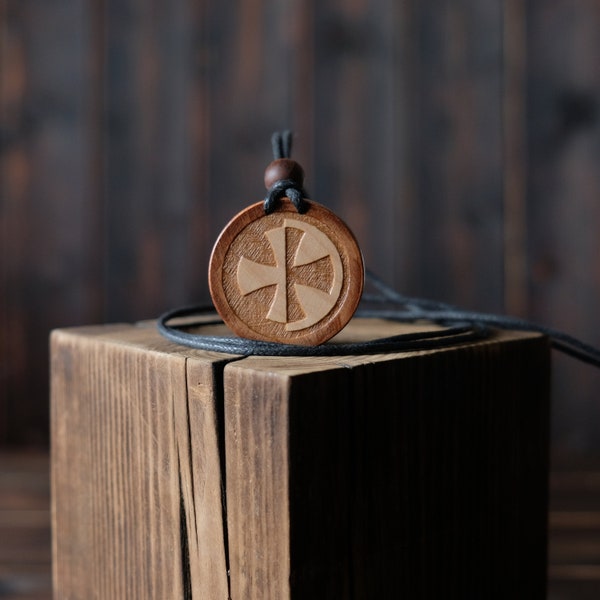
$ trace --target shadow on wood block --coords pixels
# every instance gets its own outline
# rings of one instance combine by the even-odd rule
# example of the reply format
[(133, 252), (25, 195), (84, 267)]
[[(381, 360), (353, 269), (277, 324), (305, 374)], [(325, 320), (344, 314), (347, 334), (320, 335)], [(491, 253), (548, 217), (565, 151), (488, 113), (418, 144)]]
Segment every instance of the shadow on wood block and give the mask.
[[(125, 325), (57, 331), (52, 340), (52, 460), (55, 597), (60, 598), (306, 599), (311, 598), (505, 598), (541, 599), (545, 597), (548, 465), (549, 347), (546, 339), (536, 334), (501, 332), (484, 342), (436, 351), (357, 357), (311, 358), (236, 357), (183, 349), (163, 340), (152, 327)], [(356, 320), (343, 335), (355, 337), (409, 327)]]

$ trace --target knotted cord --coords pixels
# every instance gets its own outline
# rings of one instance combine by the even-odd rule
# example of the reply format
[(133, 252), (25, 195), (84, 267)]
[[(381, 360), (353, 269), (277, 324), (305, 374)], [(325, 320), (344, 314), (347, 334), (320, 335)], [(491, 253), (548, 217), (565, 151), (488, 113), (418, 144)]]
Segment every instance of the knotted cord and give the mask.
[[(305, 346), (259, 341), (229, 336), (206, 335), (189, 333), (183, 329), (200, 325), (219, 324), (223, 322), (211, 305), (195, 306), (176, 309), (163, 314), (158, 320), (158, 328), (162, 335), (173, 342), (196, 349), (248, 356), (332, 356), (400, 352), (434, 349), (486, 339), (491, 335), (493, 328), (538, 332), (548, 337), (555, 349), (593, 366), (600, 367), (600, 350), (572, 336), (557, 330), (514, 317), (468, 311), (443, 303), (404, 296), (388, 286), (373, 273), (367, 271), (367, 279), (380, 293), (363, 296), (363, 302), (375, 305), (371, 307), (359, 307), (355, 317), (384, 319), (404, 323), (429, 322), (446, 327), (438, 331), (412, 332), (361, 342), (344, 343), (330, 342), (317, 346)], [(193, 325), (175, 326), (168, 324), (174, 319), (192, 316), (215, 317)]]
[[(270, 214), (275, 210), (278, 200), (286, 196), (294, 205), (299, 214), (304, 214), (308, 209), (308, 203), (304, 200), (309, 197), (306, 192), (298, 182), (291, 179), (280, 179), (273, 184), (269, 189), (264, 201), (265, 214)], [(274, 160), (291, 158), (292, 142), (292, 133), (287, 130), (283, 132), (275, 132), (272, 137), (272, 144)]]

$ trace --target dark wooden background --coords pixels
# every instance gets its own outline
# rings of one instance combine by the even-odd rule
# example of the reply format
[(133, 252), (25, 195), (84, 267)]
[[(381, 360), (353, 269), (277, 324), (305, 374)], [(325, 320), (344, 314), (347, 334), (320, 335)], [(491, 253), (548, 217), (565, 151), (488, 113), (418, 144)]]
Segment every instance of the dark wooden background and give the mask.
[[(249, 0), (242, 2), (207, 0), (0, 0), (0, 444), (46, 445), (48, 436), (47, 337), (52, 327), (153, 318), (168, 308), (207, 299), (207, 261), (213, 242), (228, 218), (263, 195), (262, 172), (271, 158), (269, 140), (272, 131), (288, 127), (297, 132), (294, 156), (304, 165), (312, 197), (336, 210), (355, 231), (369, 267), (404, 293), (447, 301), (469, 308), (523, 316), (562, 329), (600, 346), (600, 3), (595, 0), (327, 0)], [(600, 455), (600, 372), (557, 355), (554, 360), (554, 456), (590, 457)]]

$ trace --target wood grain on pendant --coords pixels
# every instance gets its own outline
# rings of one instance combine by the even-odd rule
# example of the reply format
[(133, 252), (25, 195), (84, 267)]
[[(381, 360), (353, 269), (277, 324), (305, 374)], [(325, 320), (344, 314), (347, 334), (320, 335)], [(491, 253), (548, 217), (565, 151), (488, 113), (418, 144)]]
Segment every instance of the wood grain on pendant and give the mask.
[(306, 345), (316, 345), (325, 342), (336, 334), (348, 323), (359, 303), (364, 283), (364, 269), (362, 255), (354, 235), (336, 215), (321, 205), (310, 201), (307, 213), (299, 214), (290, 200), (284, 197), (274, 212), (266, 215), (263, 202), (252, 205), (233, 218), (223, 231), (214, 246), (209, 265), (209, 280), (211, 295), (216, 308), (226, 324), (238, 335), (252, 339)]

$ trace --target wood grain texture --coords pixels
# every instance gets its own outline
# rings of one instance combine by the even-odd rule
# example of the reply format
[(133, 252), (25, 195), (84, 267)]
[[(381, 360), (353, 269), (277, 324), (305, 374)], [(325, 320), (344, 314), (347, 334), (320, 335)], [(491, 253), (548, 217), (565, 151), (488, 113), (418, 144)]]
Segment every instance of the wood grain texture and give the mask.
[[(0, 440), (6, 443), (25, 442), (42, 445), (47, 441), (48, 405), (46, 401), (48, 373), (47, 336), (50, 328), (68, 323), (84, 324), (93, 320), (100, 310), (103, 296), (98, 277), (102, 250), (98, 236), (101, 228), (101, 203), (94, 184), (92, 162), (95, 155), (93, 110), (94, 70), (88, 62), (93, 54), (89, 3), (73, 5), (65, 1), (25, 4), (11, 1), (2, 3), (0, 14), (0, 228), (0, 362), (3, 366), (0, 376), (0, 409), (5, 417), (0, 420)], [(27, 365), (37, 364), (35, 376), (26, 376)]]
[(547, 399), (547, 354), (541, 339), (504, 335), (487, 344), (442, 352), (319, 360), (249, 358), (225, 366), (225, 403), (228, 522), (232, 597), (259, 598), (444, 597), (545, 598), (548, 410)]
[(190, 164), (187, 152), (189, 137), (185, 135), (187, 90), (191, 56), (188, 51), (192, 23), (186, 19), (185, 3), (180, 1), (167, 4), (158, 0), (146, 3), (135, 0), (107, 2), (104, 17), (108, 34), (105, 44), (106, 67), (103, 84), (107, 94), (104, 108), (107, 130), (103, 145), (105, 155), (104, 174), (106, 178), (105, 233), (107, 264), (111, 265), (104, 281), (106, 300), (105, 316), (108, 320), (150, 318), (163, 308), (165, 295), (176, 292), (184, 281), (166, 266), (174, 260), (185, 264), (189, 231), (173, 236), (173, 230), (188, 217)]
[[(231, 357), (183, 349), (166, 342), (152, 326), (117, 325), (56, 331), (52, 339), (52, 464), (54, 585), (56, 597), (139, 598), (289, 598), (415, 597), (430, 598), (468, 593), (493, 598), (542, 598), (545, 588), (548, 443), (548, 344), (540, 335), (502, 332), (483, 342), (445, 350), (360, 357), (304, 358)], [(343, 332), (352, 340), (378, 334), (385, 322), (356, 321)], [(387, 324), (387, 331), (408, 326)]]
[(504, 303), (506, 312), (516, 315), (527, 315), (527, 253), (526, 246), (528, 229), (527, 214), (527, 173), (528, 169), (526, 96), (527, 76), (527, 53), (526, 6), (522, 0), (505, 0), (503, 11), (503, 121), (503, 157), (504, 267)]
[[(452, 591), (459, 596), (468, 589), (487, 597), (544, 598), (545, 572), (544, 528), (545, 483), (547, 407), (542, 400), (529, 406), (535, 414), (522, 415), (515, 385), (524, 384), (529, 398), (547, 388), (543, 380), (526, 384), (519, 357), (535, 355), (536, 342), (502, 340), (512, 348), (499, 345), (404, 357), (370, 357), (368, 361), (349, 358), (320, 361), (316, 373), (311, 359), (245, 359), (225, 367), (227, 487), (232, 592), (246, 598), (398, 597), (404, 593), (412, 597), (435, 598)], [(496, 369), (517, 369), (500, 384)], [(481, 385), (496, 382), (481, 396)], [(512, 429), (510, 439), (503, 439), (510, 422)], [(282, 515), (289, 514), (289, 532)], [(261, 550), (247, 553), (248, 544)], [(478, 376), (471, 375), (476, 363)]]
[(224, 357), (204, 357), (188, 369), (193, 357), (183, 355), (159, 337), (153, 329), (128, 326), (57, 332), (53, 335), (52, 438), (53, 545), (55, 594), (59, 597), (138, 598), (228, 597), (221, 506), (220, 457), (215, 435), (215, 390), (212, 370)]
[[(572, 332), (595, 345), (600, 345), (598, 257), (600, 252), (598, 225), (600, 221), (600, 175), (596, 166), (600, 135), (598, 100), (600, 96), (600, 73), (595, 66), (600, 59), (600, 41), (596, 33), (600, 24), (600, 5), (584, 0), (573, 2), (554, 0), (532, 8), (529, 29), (529, 135), (530, 172), (528, 215), (533, 224), (528, 241), (529, 294), (531, 310), (540, 320)], [(554, 386), (558, 400), (555, 427), (557, 439), (569, 437), (573, 448), (596, 446), (600, 421), (600, 407), (597, 401), (600, 382), (600, 373), (560, 358), (556, 362)]]
[(222, 496), (224, 483), (223, 474), (222, 440), (219, 433), (223, 426), (221, 379), (223, 357), (214, 357), (213, 361), (201, 360), (186, 360), (186, 375), (187, 404), (179, 403), (176, 412), (178, 447), (183, 505), (186, 517), (188, 558), (186, 567), (190, 569), (190, 586), (186, 593), (192, 598), (228, 598), (227, 549), (224, 507)]
[(417, 122), (422, 141), (418, 146), (418, 184), (419, 212), (415, 220), (420, 232), (420, 286), (427, 296), (436, 297), (442, 294), (465, 306), (472, 306), (474, 301), (490, 310), (499, 310), (502, 306), (503, 275), (502, 180), (503, 167), (502, 144), (502, 37), (497, 24), (502, 18), (502, 3), (497, 0), (473, 1), (441, 1), (433, 11), (421, 4), (414, 15), (419, 34), (417, 45), (420, 118)]

